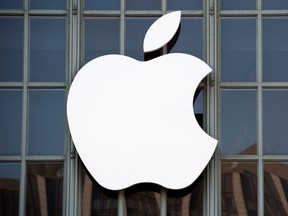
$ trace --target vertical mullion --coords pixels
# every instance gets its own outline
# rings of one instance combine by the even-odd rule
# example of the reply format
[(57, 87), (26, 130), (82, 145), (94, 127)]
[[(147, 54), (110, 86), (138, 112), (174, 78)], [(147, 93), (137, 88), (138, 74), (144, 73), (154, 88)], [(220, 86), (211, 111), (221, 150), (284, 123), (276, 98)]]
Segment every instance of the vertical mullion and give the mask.
[(25, 188), (26, 180), (26, 154), (27, 130), (28, 122), (27, 124), (28, 118), (28, 89), (27, 85), (28, 81), (28, 73), (29, 63), (28, 65), (29, 57), (28, 59), (29, 53), (29, 21), (28, 8), (29, 10), (28, 0), (27, 0), (25, 1), (24, 2), (24, 36), (23, 41), (24, 39), (23, 56), (23, 78), (22, 99), (23, 100), (22, 107), (22, 127), (21, 148), (21, 173), (20, 184), (19, 205), (19, 214), (20, 216), (24, 216), (25, 214), (25, 210), (26, 198), (25, 200), (26, 194)]

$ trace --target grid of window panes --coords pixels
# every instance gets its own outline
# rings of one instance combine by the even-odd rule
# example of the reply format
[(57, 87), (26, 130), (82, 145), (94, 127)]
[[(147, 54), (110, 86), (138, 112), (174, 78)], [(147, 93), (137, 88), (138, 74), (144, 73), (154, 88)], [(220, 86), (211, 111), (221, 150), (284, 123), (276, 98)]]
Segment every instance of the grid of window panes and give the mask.
[(55, 0), (49, 1), (29, 0), (0, 0), (0, 7), (0, 215), (62, 215), (63, 198), (64, 156), (66, 130), (65, 115), (66, 77), (67, 71), (67, 8), (65, 0)]
[(221, 0), (219, 4), (218, 36), (219, 46), (219, 100), (220, 118), (219, 125), (221, 172), (221, 215), (287, 215), (288, 203), (287, 180), (288, 129), (288, 60), (288, 6), (287, 1), (281, 0), (272, 1), (266, 0), (243, 1)]

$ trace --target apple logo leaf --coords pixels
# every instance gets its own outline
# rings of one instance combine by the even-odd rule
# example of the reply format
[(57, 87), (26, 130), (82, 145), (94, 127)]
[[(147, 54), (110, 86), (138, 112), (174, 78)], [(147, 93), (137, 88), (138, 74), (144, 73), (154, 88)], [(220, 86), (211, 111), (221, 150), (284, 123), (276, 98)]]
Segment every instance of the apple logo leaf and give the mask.
[(176, 11), (165, 15), (156, 20), (150, 27), (146, 33), (144, 40), (143, 47), (144, 52), (151, 52), (156, 50), (162, 47), (168, 43), (173, 37), (176, 33), (180, 23), (181, 17), (181, 11)]

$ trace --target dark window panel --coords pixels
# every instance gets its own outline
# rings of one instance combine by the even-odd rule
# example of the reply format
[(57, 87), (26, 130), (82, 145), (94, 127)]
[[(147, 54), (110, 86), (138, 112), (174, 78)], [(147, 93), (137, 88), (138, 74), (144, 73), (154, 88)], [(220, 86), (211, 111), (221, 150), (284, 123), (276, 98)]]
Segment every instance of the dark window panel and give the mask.
[(108, 54), (119, 54), (119, 47), (120, 27), (120, 23), (119, 18), (98, 18), (96, 19), (85, 19), (85, 43), (84, 47), (85, 47), (84, 53), (85, 59), (84, 58), (85, 63), (97, 57)]
[(221, 9), (224, 10), (255, 10), (256, 8), (256, 0), (221, 0)]
[(288, 65), (288, 19), (284, 18), (264, 18), (263, 21), (263, 80), (273, 82), (281, 82), (288, 81), (288, 75), (287, 71)]
[(221, 95), (221, 153), (227, 155), (249, 155), (257, 153), (256, 132), (256, 90), (222, 90)]
[(66, 9), (66, 0), (48, 0), (50, 1), (44, 0), (30, 0), (30, 8), (33, 9), (64, 9), (62, 10)]
[(65, 43), (66, 29), (66, 20), (63, 18), (45, 18), (31, 18), (30, 21), (31, 26), (30, 29), (30, 81), (37, 82), (65, 82), (65, 66), (66, 62), (65, 53), (66, 41)]
[(58, 216), (62, 216), (63, 182), (63, 162), (28, 162), (27, 168), (26, 193), (26, 215), (37, 215)]
[(0, 82), (21, 82), (23, 78), (23, 18), (19, 17), (1, 17), (0, 20), (0, 78)]
[(288, 1), (286, 0), (262, 0), (262, 8), (265, 10), (287, 10), (288, 8)]
[(118, 0), (89, 0), (85, 0), (85, 9), (88, 10), (119, 10), (120, 8), (120, 1)]
[(23, 0), (1, 0), (0, 3), (0, 9), (22, 9), (23, 7)]
[(21, 147), (21, 139), (22, 117), (22, 90), (5, 90), (1, 89), (0, 92), (0, 155), (20, 155)]
[(30, 155), (64, 155), (64, 138), (65, 112), (65, 90), (29, 90), (29, 130), (28, 153)]
[(275, 155), (273, 154), (279, 155), (288, 154), (288, 106), (288, 90), (265, 90), (263, 93), (263, 130), (264, 154)]
[(257, 196), (258, 192), (257, 187), (257, 163), (251, 162), (238, 162), (222, 162), (221, 165), (221, 195), (222, 215), (257, 215), (258, 210), (257, 207)]
[(159, 0), (126, 0), (126, 10), (160, 10), (161, 8), (161, 1)]
[(256, 79), (256, 19), (247, 18), (241, 19), (237, 18), (233, 19), (227, 19), (225, 18), (221, 20), (221, 81), (226, 82), (254, 82)]
[(167, 3), (167, 9), (170, 10), (202, 10), (203, 5), (202, 4), (202, 0), (168, 0)]
[(144, 56), (143, 45), (145, 35), (147, 31), (152, 24), (156, 19), (157, 18), (127, 18), (126, 21), (126, 26), (125, 55), (129, 56), (138, 60), (144, 60)]

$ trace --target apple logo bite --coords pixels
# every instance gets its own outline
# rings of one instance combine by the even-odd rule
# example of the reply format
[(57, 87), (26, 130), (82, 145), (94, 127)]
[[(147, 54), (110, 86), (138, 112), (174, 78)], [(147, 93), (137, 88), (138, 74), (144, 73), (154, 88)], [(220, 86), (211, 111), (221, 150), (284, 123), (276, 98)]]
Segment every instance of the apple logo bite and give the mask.
[[(193, 97), (198, 85), (205, 76), (211, 72), (211, 68), (203, 61), (191, 55), (180, 53), (164, 54), (154, 59), (144, 62), (126, 56), (113, 54), (99, 57), (92, 60), (82, 67), (75, 77), (69, 91), (67, 103), (67, 114), (70, 131), (76, 148), (85, 166), (96, 181), (105, 188), (113, 190), (120, 190), (135, 184), (146, 182), (158, 184), (171, 189), (179, 189), (189, 186), (199, 176), (206, 166), (214, 152), (217, 142), (200, 128), (195, 118), (193, 108)], [(144, 53), (159, 49), (169, 42), (176, 32), (180, 23), (181, 11), (176, 11), (161, 17), (153, 23), (147, 32), (144, 41)]]

